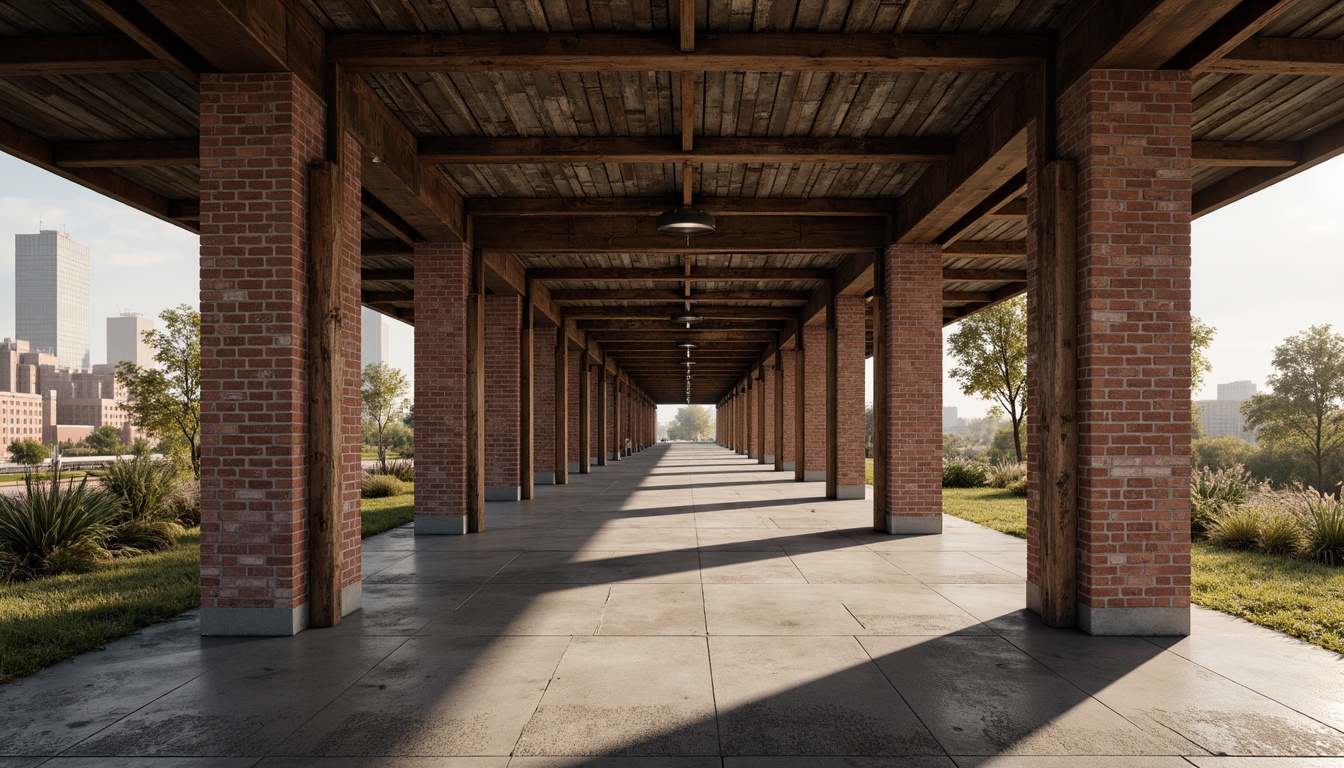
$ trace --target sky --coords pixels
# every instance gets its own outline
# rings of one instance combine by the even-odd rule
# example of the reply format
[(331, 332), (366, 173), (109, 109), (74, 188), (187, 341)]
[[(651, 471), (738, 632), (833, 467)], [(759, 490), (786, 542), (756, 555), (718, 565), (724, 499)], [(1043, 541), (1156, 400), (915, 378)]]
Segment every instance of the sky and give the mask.
[[(1203, 397), (1214, 397), (1215, 384), (1248, 379), (1263, 387), (1275, 345), (1314, 324), (1328, 323), (1344, 329), (1344, 156), (1321, 165), (1193, 222), (1193, 313), (1218, 330), (1209, 355), (1213, 365)], [(0, 152), (0, 337), (14, 336), (14, 234), (38, 232), (39, 227), (61, 230), (91, 248), (92, 322), (92, 363), (105, 362), (105, 319), (127, 310), (154, 317), (164, 309), (181, 304), (199, 305), (198, 242), (194, 234), (120, 204)], [(409, 325), (392, 320), (389, 363), (412, 375), (413, 331)], [(982, 417), (992, 403), (962, 395), (956, 383), (944, 378), (944, 405), (957, 407), (962, 417)], [(659, 421), (670, 420), (678, 406), (660, 406)], [(869, 360), (867, 400), (872, 401), (872, 372)]]

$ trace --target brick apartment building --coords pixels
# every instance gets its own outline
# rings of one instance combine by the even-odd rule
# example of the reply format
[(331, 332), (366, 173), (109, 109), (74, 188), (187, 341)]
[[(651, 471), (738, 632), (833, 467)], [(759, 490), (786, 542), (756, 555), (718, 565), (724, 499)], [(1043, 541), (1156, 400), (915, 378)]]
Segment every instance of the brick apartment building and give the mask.
[(139, 435), (120, 405), (127, 399), (125, 390), (115, 382), (115, 365), (96, 365), (90, 370), (73, 369), (60, 366), (55, 355), (31, 351), (28, 341), (5, 339), (0, 345), (0, 438), (6, 446), (15, 439), (36, 439), (48, 444), (81, 440), (100, 427), (111, 426), (120, 430), (123, 441), (129, 442)]

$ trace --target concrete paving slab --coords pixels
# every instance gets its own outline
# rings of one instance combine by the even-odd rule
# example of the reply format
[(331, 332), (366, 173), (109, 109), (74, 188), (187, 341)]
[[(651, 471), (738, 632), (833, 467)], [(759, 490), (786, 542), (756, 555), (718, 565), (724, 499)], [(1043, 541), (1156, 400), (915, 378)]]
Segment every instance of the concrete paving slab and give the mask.
[[(1077, 768), (1080, 764), (1077, 756), (1054, 756), (1034, 755), (1028, 756), (953, 756), (958, 768)], [(1141, 756), (1088, 756), (1085, 765), (1089, 768), (1190, 768), (1190, 763), (1180, 757)]]
[(570, 641), (569, 637), (449, 638), (417, 637), (403, 645), (274, 749), (274, 754), (311, 756), (446, 755), (509, 755), (535, 709)]
[(604, 585), (486, 584), (458, 609), (440, 615), (419, 631), (423, 635), (592, 635), (599, 624), (609, 596), (610, 588)]
[(863, 625), (865, 631), (855, 634), (888, 635), (932, 635), (958, 633), (987, 634), (992, 631), (973, 616), (928, 586), (920, 584), (887, 585), (851, 584), (834, 586), (834, 593), (853, 617)]
[(815, 550), (785, 548), (795, 566), (803, 575), (809, 583), (834, 583), (843, 584), (866, 583), (916, 583), (915, 578), (876, 553), (861, 547), (851, 546), (843, 549)]
[(910, 756), (888, 757), (846, 756), (819, 756), (797, 757), (776, 756), (764, 757), (734, 757), (730, 756), (723, 759), (723, 768), (956, 768), (952, 758), (944, 756)]
[[(56, 757), (41, 764), (58, 768), (250, 768), (258, 764), (259, 758), (252, 757), (240, 758), (218, 758), (146, 757), (141, 756), (132, 758), (120, 757)], [(0, 761), (0, 768), (10, 768), (9, 764)], [(27, 763), (32, 766), (37, 763)]]
[(520, 554), (521, 550), (502, 550), (500, 551), (464, 552), (418, 551), (400, 560), (374, 575), (366, 577), (366, 581), (372, 583), (421, 583), (474, 584), (485, 583)]
[(969, 552), (959, 551), (898, 551), (884, 550), (878, 554), (922, 582), (942, 584), (969, 583), (973, 584), (988, 583), (1022, 584), (1023, 578), (993, 565)]
[(699, 756), (695, 757), (659, 757), (643, 756), (639, 757), (585, 756), (548, 756), (546, 757), (515, 757), (509, 764), (509, 768), (720, 768), (720, 761), (718, 757)]
[(754, 584), (807, 583), (806, 579), (786, 553), (714, 551), (701, 551), (700, 556), (702, 582), (708, 584)]
[(492, 584), (542, 584), (695, 583), (700, 583), (700, 558), (695, 548), (685, 550), (664, 552), (609, 550), (545, 551), (524, 553), (504, 567), (490, 580)]
[(710, 637), (710, 648), (724, 755), (939, 755), (943, 750), (852, 637), (767, 638), (759, 637)]
[(706, 618), (710, 635), (839, 635), (850, 636), (866, 632), (865, 628), (845, 607), (832, 585), (786, 584), (704, 584)]
[(404, 757), (400, 756), (384, 757), (315, 757), (311, 756), (287, 757), (267, 757), (256, 764), (257, 768), (506, 768), (509, 763), (509, 757), (456, 756), (450, 757)]
[(588, 755), (716, 755), (720, 749), (707, 647), (703, 638), (681, 637), (575, 637), (514, 751), (519, 756)]
[(706, 635), (706, 625), (702, 587), (698, 584), (621, 584), (612, 586), (610, 597), (597, 635)]

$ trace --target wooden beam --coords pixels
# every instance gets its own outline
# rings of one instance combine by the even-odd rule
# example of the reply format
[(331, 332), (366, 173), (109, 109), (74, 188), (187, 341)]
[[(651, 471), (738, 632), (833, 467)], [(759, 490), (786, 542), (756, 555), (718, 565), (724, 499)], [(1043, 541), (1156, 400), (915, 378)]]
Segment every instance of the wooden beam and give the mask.
[(708, 319), (688, 329), (681, 325), (671, 323), (666, 319), (641, 320), (637, 319), (608, 319), (576, 320), (576, 326), (581, 330), (593, 332), (614, 331), (642, 331), (661, 332), (678, 338), (687, 331), (693, 331), (697, 329), (714, 330), (738, 330), (751, 331), (773, 329), (772, 324), (758, 319), (727, 319)]
[(684, 139), (651, 137), (539, 137), (525, 138), (429, 137), (419, 141), (419, 155), (422, 160), (436, 164), (496, 165), (573, 163), (578, 164), (624, 163), (663, 164), (684, 162), (729, 164), (762, 163), (859, 163), (890, 164), (942, 162), (952, 155), (951, 139), (924, 137), (835, 137), (775, 138), (699, 137), (688, 150)]
[(1337, 77), (1344, 76), (1344, 41), (1306, 38), (1266, 38), (1252, 37), (1238, 46), (1224, 57), (1209, 64), (1204, 71), (1216, 73)]
[(1022, 241), (973, 241), (961, 240), (942, 246), (942, 256), (949, 258), (1010, 258), (1026, 256), (1026, 243)]
[[(615, 267), (590, 268), (579, 267), (575, 268), (534, 268), (528, 271), (534, 279), (555, 282), (577, 281), (588, 282), (681, 282), (688, 279), (681, 268), (660, 269), (650, 269)], [(759, 268), (700, 268), (695, 270), (689, 279), (693, 282), (750, 282), (773, 281), (810, 281), (830, 279), (832, 271), (827, 269), (763, 267)]]
[(520, 492), (520, 500), (531, 500), (535, 493), (535, 453), (534, 449), (535, 429), (534, 409), (535, 377), (535, 327), (536, 315), (533, 305), (533, 294), (530, 281), (526, 281), (523, 293), (518, 344), (519, 348), (519, 435), (518, 445)]
[(484, 259), (478, 254), (472, 254), (472, 278), (467, 304), (466, 342), (467, 430), (467, 460), (466, 523), (469, 534), (485, 531), (485, 433), (486, 429), (485, 394), (485, 309), (486, 297)]
[[(682, 71), (680, 75), (680, 127), (681, 131), (680, 148), (683, 153), (690, 155), (695, 147), (695, 138), (694, 134), (695, 122), (695, 73), (691, 71)], [(683, 0), (688, 4), (694, 0)]]
[(172, 219), (187, 222), (192, 222), (199, 223), (201, 217), (200, 212), (200, 204), (198, 200), (177, 199), (173, 199), (169, 201), (169, 215)]
[(0, 150), (72, 182), (155, 217), (191, 231), (200, 231), (191, 220), (177, 218), (173, 215), (181, 210), (175, 200), (171, 200), (149, 190), (110, 170), (101, 168), (66, 168), (56, 164), (54, 147), (51, 142), (8, 121), (0, 118)]
[(682, 52), (676, 40), (663, 34), (579, 33), (553, 34), (509, 33), (505, 34), (348, 34), (331, 37), (328, 56), (355, 71), (380, 73), (538, 71), (551, 72), (646, 71), (851, 72), (1006, 72), (1032, 70), (1053, 50), (1047, 36), (935, 34), (931, 35), (736, 33), (700, 35), (694, 52)]
[(411, 290), (403, 290), (399, 291), (361, 291), (361, 302), (368, 304), (393, 304), (398, 303), (413, 304), (414, 298), (414, 292)]
[(1186, 70), (1201, 72), (1225, 57), (1295, 4), (1299, 0), (1243, 0), (1164, 65), (1166, 69)]
[(1021, 199), (1023, 203), (1020, 218), (1026, 218), (1025, 200), (1020, 197), (1025, 193), (1026, 181), (1026, 169), (1015, 175), (967, 212), (954, 224), (936, 238), (935, 243), (944, 244), (954, 242), (966, 236), (968, 232), (981, 226), (985, 220), (994, 218), (996, 212), (1006, 207), (1014, 200)]
[(212, 69), (198, 53), (160, 21), (134, 0), (82, 0), (83, 5), (119, 30), (162, 63), (167, 68), (194, 86), (199, 85), (199, 75)]
[(412, 245), (400, 240), (362, 240), (361, 245), (361, 252), (365, 257), (374, 256), (414, 256), (414, 250)]
[(493, 293), (502, 294), (525, 295), (528, 275), (526, 270), (516, 258), (508, 254), (488, 253), (484, 255), (486, 288)]
[(1220, 181), (1194, 194), (1192, 202), (1193, 215), (1197, 217), (1204, 215), (1344, 153), (1344, 121), (1324, 129), (1298, 143), (1300, 147), (1300, 161), (1291, 167), (1271, 167), (1249, 168)]
[(985, 214), (984, 218), (992, 220), (999, 219), (1025, 219), (1027, 215), (1027, 204), (1024, 197), (1020, 197), (1009, 200), (998, 207)]
[(944, 291), (942, 299), (944, 302), (957, 303), (963, 303), (988, 302), (994, 299), (994, 295), (992, 292), (985, 291), (981, 292), (971, 291)]
[[(681, 198), (665, 197), (582, 197), (578, 198), (470, 198), (465, 201), (466, 215), (473, 217), (505, 216), (510, 217), (541, 216), (655, 216), (681, 204)], [(838, 216), (889, 217), (894, 211), (895, 200), (889, 199), (817, 198), (698, 198), (695, 206), (716, 215), (749, 216)]]
[(362, 282), (403, 281), (410, 281), (414, 280), (414, 269), (378, 269), (362, 269), (361, 274)]
[(532, 254), (549, 253), (705, 254), (720, 253), (851, 253), (876, 250), (885, 244), (886, 228), (880, 220), (861, 218), (744, 217), (719, 217), (715, 234), (691, 238), (689, 243), (657, 232), (653, 218), (619, 219), (576, 217), (553, 217), (517, 221), (504, 218), (481, 219), (475, 226), (475, 245), (482, 250)]
[(950, 282), (962, 282), (966, 281), (975, 282), (981, 281), (988, 282), (1006, 281), (1021, 282), (1027, 279), (1025, 270), (1009, 269), (960, 269), (944, 268), (943, 273), (943, 280)]
[(569, 483), (569, 368), (570, 360), (569, 347), (563, 322), (557, 331), (555, 347), (553, 351), (554, 357), (553, 407), (554, 441), (554, 467), (555, 485), (565, 485)]
[(834, 295), (865, 293), (873, 289), (875, 258), (873, 254), (851, 256), (833, 272), (831, 284), (817, 288), (810, 299), (799, 312), (797, 323), (789, 328), (779, 342), (779, 346), (783, 347), (787, 341), (791, 341), (799, 327), (822, 321), (831, 302), (830, 297)]
[(94, 37), (7, 37), (0, 46), (0, 77), (33, 77), (125, 73), (163, 70), (165, 65), (130, 38), (122, 36), (98, 36)]
[(1056, 64), (1058, 91), (1063, 91), (1089, 69), (1158, 69), (1195, 41), (1237, 4), (1240, 0), (1100, 0), (1084, 0), (1064, 22), (1059, 31)]
[(362, 215), (374, 221), (384, 229), (388, 230), (396, 239), (408, 247), (423, 239), (417, 230), (389, 206), (379, 199), (368, 188), (361, 189), (361, 211)]
[(56, 164), (68, 168), (121, 167), (189, 166), (199, 164), (199, 139), (172, 139), (152, 141), (116, 141), (65, 143), (53, 145), (53, 154)]
[[(683, 291), (655, 290), (637, 290), (623, 289), (619, 291), (605, 290), (558, 290), (551, 293), (554, 301), (563, 304), (590, 302), (631, 302), (665, 304), (671, 303), (680, 304), (686, 301)], [(690, 299), (697, 303), (727, 301), (758, 303), (805, 302), (812, 294), (807, 291), (785, 291), (721, 290), (694, 292)]]
[(776, 338), (777, 332), (773, 330), (744, 328), (725, 330), (720, 328), (702, 329), (679, 329), (667, 326), (661, 327), (622, 328), (604, 327), (584, 329), (591, 340), (604, 343), (617, 344), (629, 341), (646, 341), (650, 339), (663, 340), (670, 343), (683, 338), (687, 338), (704, 343), (717, 343), (734, 341), (768, 343)]
[(590, 354), (585, 346), (584, 352), (581, 356), (578, 369), (578, 416), (579, 422), (578, 437), (580, 458), (579, 469), (579, 474), (591, 474), (591, 460), (593, 455), (591, 405), (592, 401), (591, 384), (592, 376), (588, 359)]
[(1296, 142), (1270, 142), (1214, 141), (1205, 140), (1192, 142), (1192, 165), (1199, 166), (1239, 167), (1292, 167), (1300, 161), (1302, 147)]
[[(667, 308), (656, 306), (603, 306), (599, 307), (571, 307), (566, 310), (566, 315), (578, 321), (601, 319), (633, 319), (658, 318), (664, 322), (669, 315)], [(739, 307), (709, 306), (707, 307), (693, 307), (695, 312), (705, 317), (706, 322), (728, 319), (789, 319), (797, 316), (797, 308), (775, 307)]]

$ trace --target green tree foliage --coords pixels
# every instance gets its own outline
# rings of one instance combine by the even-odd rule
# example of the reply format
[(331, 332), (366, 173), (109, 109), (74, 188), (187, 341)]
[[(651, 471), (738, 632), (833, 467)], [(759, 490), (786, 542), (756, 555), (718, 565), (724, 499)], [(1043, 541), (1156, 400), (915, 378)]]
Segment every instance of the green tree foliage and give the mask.
[(96, 455), (117, 455), (123, 452), (126, 446), (122, 443), (120, 430), (111, 426), (103, 426), (96, 429), (83, 440)]
[(42, 463), (50, 456), (50, 451), (44, 444), (30, 438), (20, 440), (14, 439), (9, 446), (10, 457), (14, 463), (32, 466)]
[(714, 433), (714, 420), (713, 415), (709, 409), (700, 405), (691, 405), (679, 408), (667, 431), (669, 439), (674, 440), (700, 441), (710, 439)]
[(119, 364), (116, 375), (119, 383), (127, 389), (131, 401), (124, 406), (134, 424), (157, 439), (177, 461), (188, 464), (194, 477), (200, 477), (200, 313), (185, 304), (159, 313), (164, 328), (145, 331), (143, 340), (154, 352), (155, 368), (144, 368), (129, 362)]
[(1245, 440), (1232, 436), (1222, 436), (1220, 437), (1199, 439), (1192, 441), (1192, 464), (1196, 467), (1201, 467), (1213, 470), (1229, 469), (1238, 465), (1247, 465), (1250, 459), (1256, 452), (1255, 446)]
[(408, 383), (404, 374), (398, 369), (379, 361), (365, 366), (362, 372), (361, 398), (364, 423), (374, 436), (382, 474), (387, 474), (387, 427), (394, 422), (400, 422), (405, 409), (405, 396), (408, 390)]
[(1217, 332), (1216, 328), (1204, 322), (1201, 318), (1192, 316), (1191, 321), (1191, 392), (1199, 392), (1202, 388), (1207, 376), (1212, 371), (1212, 365), (1208, 355), (1208, 351)]
[(1259, 430), (1258, 437), (1262, 444), (1296, 451), (1309, 460), (1313, 470), (1312, 484), (1323, 495), (1338, 484), (1338, 477), (1327, 478), (1327, 470), (1344, 446), (1344, 335), (1332, 331), (1331, 325), (1318, 325), (1286, 339), (1274, 352), (1273, 361), (1274, 373), (1266, 378), (1272, 392), (1256, 395), (1242, 407), (1247, 424)]
[(948, 351), (957, 363), (949, 375), (961, 385), (963, 394), (992, 400), (1001, 407), (1010, 420), (1016, 459), (1021, 462), (1023, 455), (1021, 428), (1026, 409), (1026, 304), (1023, 296), (978, 312), (961, 321), (958, 330), (947, 339)]
[(874, 407), (870, 402), (866, 408), (865, 423), (866, 421), (865, 442), (865, 458), (874, 458), (873, 447), (874, 419)]

